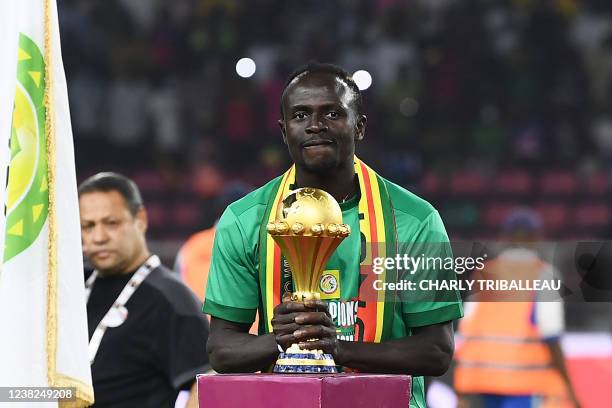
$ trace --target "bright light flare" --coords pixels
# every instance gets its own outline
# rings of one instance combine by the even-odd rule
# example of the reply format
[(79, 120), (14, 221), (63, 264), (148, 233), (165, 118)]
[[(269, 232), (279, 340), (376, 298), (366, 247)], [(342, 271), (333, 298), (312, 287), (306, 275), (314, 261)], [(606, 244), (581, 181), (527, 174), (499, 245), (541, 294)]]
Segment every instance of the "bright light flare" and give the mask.
[(256, 70), (256, 65), (253, 59), (244, 57), (240, 59), (236, 64), (236, 72), (240, 77), (245, 78), (249, 78), (255, 74)]
[(371, 86), (372, 82), (372, 78), (369, 72), (364, 70), (357, 70), (353, 75), (353, 79), (358, 87), (362, 91), (367, 89)]

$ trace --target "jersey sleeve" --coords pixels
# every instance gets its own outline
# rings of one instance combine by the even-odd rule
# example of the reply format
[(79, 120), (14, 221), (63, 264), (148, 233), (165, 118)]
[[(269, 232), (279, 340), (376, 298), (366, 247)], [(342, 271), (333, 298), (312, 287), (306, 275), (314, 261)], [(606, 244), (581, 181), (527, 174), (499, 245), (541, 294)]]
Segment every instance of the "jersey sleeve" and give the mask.
[(442, 221), (437, 211), (434, 210), (427, 218), (423, 220), (414, 234), (410, 237), (399, 237), (399, 249), (401, 257), (405, 254), (419, 264), (410, 270), (400, 271), (400, 278), (406, 279), (414, 285), (412, 290), (403, 290), (401, 294), (403, 320), (407, 327), (421, 327), (458, 319), (463, 316), (463, 309), (459, 292), (449, 283), (458, 281), (452, 264), (454, 264), (451, 247)]
[(254, 260), (255, 256), (249, 251), (239, 220), (234, 214), (231, 209), (227, 209), (222, 216), (218, 223), (214, 241), (209, 274), (203, 309), (203, 312), (215, 317), (239, 323), (253, 323), (259, 302), (258, 287), (258, 278), (257, 267)]

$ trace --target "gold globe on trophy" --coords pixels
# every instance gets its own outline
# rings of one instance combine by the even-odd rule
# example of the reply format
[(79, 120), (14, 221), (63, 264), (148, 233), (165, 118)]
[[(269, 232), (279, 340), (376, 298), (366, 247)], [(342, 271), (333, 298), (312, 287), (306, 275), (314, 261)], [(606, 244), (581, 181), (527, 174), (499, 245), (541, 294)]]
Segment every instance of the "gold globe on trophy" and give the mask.
[[(350, 227), (342, 222), (342, 213), (338, 203), (330, 194), (320, 189), (305, 187), (290, 192), (283, 200), (278, 209), (275, 221), (267, 224), (267, 231), (279, 246), (291, 269), (294, 291), (292, 295), (292, 301), (303, 301), (313, 299), (320, 299), (319, 282), (326, 263), (343, 239), (350, 235)], [(294, 344), (280, 355), (274, 368), (274, 372), (289, 373), (333, 373), (337, 372), (333, 356), (320, 350), (305, 350)]]

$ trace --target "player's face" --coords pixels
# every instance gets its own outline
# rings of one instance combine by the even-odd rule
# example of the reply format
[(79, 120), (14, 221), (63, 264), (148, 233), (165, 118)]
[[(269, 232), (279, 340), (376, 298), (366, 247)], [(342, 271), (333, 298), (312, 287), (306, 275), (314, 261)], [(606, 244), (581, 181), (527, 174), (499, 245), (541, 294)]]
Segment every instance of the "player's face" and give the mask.
[(110, 275), (128, 272), (146, 251), (145, 237), (146, 225), (146, 214), (143, 208), (134, 217), (130, 212), (122, 195), (116, 191), (92, 192), (82, 194), (79, 199), (83, 250), (85, 255), (96, 269), (103, 274)]
[(353, 107), (353, 94), (348, 86), (332, 74), (316, 73), (303, 75), (289, 85), (283, 102), (284, 118), (279, 121), (284, 141), (287, 145), (290, 154), (297, 167), (313, 173), (326, 173), (340, 167), (352, 165), (356, 141), (363, 139), (365, 128), (365, 116), (358, 116)]

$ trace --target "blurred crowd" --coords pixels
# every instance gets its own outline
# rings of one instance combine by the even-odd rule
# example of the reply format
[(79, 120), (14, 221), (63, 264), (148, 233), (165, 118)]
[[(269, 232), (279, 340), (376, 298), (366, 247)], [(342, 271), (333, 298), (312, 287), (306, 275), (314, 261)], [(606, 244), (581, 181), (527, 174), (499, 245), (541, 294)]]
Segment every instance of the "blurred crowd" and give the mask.
[[(211, 225), (218, 215), (210, 203), (234, 180), (256, 186), (281, 173), (290, 163), (278, 130), (279, 98), (286, 76), (297, 66), (310, 60), (333, 62), (352, 72), (363, 68), (372, 74), (373, 84), (363, 92), (369, 129), (357, 153), (386, 177), (424, 196), (440, 209), (452, 239), (492, 236), (510, 207), (520, 203), (541, 209), (550, 239), (600, 237), (609, 235), (609, 175), (612, 165), (612, 73), (612, 9), (606, 0), (465, 0), (342, 0), (338, 1), (138, 0), (66, 0), (59, 2), (64, 62), (68, 80), (79, 178), (83, 178), (100, 170), (119, 170), (132, 176), (142, 189), (151, 213), (152, 239), (181, 240), (193, 232)], [(234, 69), (237, 59), (250, 56), (258, 66), (252, 78), (240, 78)]]

